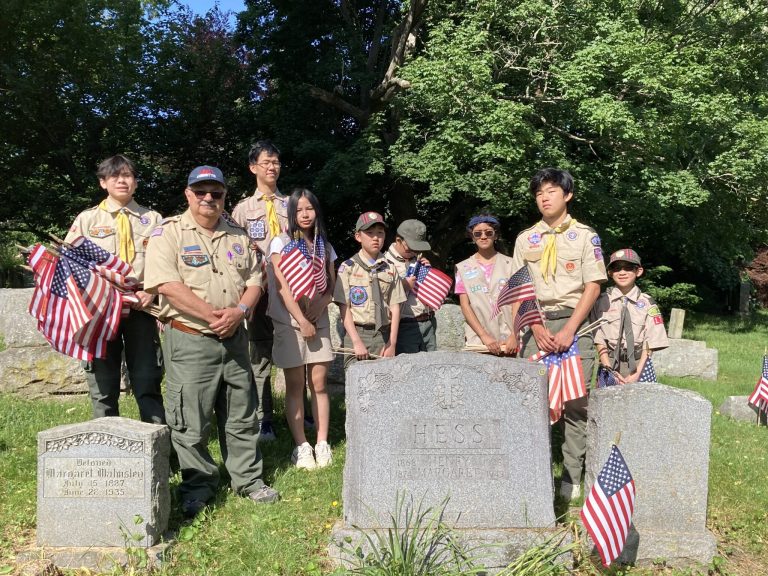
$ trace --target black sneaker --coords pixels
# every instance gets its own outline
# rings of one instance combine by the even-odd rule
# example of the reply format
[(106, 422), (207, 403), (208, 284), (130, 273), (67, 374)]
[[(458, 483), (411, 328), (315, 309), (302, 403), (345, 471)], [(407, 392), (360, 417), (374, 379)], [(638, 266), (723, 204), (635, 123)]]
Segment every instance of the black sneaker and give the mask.
[(305, 415), (304, 420), (304, 428), (310, 430), (314, 430), (316, 427), (315, 421), (312, 415)]
[(185, 500), (182, 504), (182, 508), (181, 506), (183, 516), (188, 519), (194, 518), (198, 514), (208, 506), (206, 502), (194, 499), (190, 500)]
[(260, 426), (259, 440), (264, 441), (272, 441), (276, 440), (276, 434), (274, 430), (271, 422), (262, 422)]
[(252, 492), (247, 495), (248, 498), (255, 502), (272, 504), (278, 501), (280, 496), (278, 492), (272, 488), (266, 485), (262, 485), (259, 489)]

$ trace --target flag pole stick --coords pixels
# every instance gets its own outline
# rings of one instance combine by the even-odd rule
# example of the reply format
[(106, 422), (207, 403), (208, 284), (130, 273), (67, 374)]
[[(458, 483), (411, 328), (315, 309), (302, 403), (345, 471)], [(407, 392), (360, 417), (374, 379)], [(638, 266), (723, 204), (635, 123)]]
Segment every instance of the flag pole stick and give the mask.
[(618, 447), (619, 444), (621, 439), (622, 433), (620, 430), (619, 432), (617, 432), (614, 438), (613, 445), (614, 445)]

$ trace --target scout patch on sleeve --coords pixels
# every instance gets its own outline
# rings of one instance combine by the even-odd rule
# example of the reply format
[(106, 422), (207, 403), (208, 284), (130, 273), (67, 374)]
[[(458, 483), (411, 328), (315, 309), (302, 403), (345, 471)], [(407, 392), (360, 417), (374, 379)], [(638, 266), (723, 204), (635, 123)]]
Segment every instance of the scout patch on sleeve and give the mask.
[(349, 291), (349, 295), (350, 301), (354, 306), (361, 306), (367, 301), (368, 297), (365, 287), (359, 286), (352, 286)]
[(661, 316), (661, 313), (659, 307), (655, 305), (651, 307), (650, 307), (648, 311), (648, 315), (653, 316), (651, 317)]
[(595, 236), (591, 238), (591, 242), (593, 245), (598, 247), (601, 246), (601, 241), (598, 235), (595, 235)]
[(247, 232), (249, 237), (255, 240), (263, 240), (267, 237), (265, 218), (264, 217), (254, 220), (247, 220)]
[(603, 261), (603, 254), (601, 248), (598, 247), (594, 249), (594, 252), (595, 260)]
[(653, 317), (653, 321), (655, 325), (658, 325), (663, 324), (663, 317), (660, 315)]
[(162, 226), (157, 226), (152, 232), (150, 236), (152, 237), (161, 236), (162, 236), (163, 232), (163, 230)]
[(181, 256), (182, 260), (187, 266), (196, 267), (200, 267), (209, 263), (209, 257), (204, 254), (185, 254)]
[(104, 238), (111, 235), (115, 234), (115, 230), (113, 227), (105, 226), (92, 226), (89, 230), (89, 236), (97, 238)]

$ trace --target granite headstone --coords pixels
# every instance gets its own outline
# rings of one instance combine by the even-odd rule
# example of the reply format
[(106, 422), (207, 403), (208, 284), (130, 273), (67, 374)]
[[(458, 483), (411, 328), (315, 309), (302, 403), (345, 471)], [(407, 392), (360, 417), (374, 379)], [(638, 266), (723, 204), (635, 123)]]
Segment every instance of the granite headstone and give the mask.
[(705, 342), (686, 339), (670, 339), (668, 348), (653, 352), (653, 362), (657, 375), (684, 378), (688, 377), (706, 380), (717, 380), (718, 368), (718, 349), (707, 347)]
[(759, 424), (763, 425), (767, 425), (767, 417), (766, 412), (759, 410), (748, 402), (749, 396), (728, 396), (719, 407), (718, 411), (721, 415), (726, 416), (734, 420), (749, 422), (757, 424), (759, 419)]
[(469, 541), (497, 544), (495, 566), (506, 565), (520, 551), (519, 546), (547, 536), (546, 530), (554, 527), (553, 492), (547, 406), (547, 383), (541, 366), (527, 361), (463, 352), (430, 352), (356, 363), (347, 371), (347, 447), (343, 489), (344, 526), (337, 526), (333, 537), (338, 541), (351, 534), (349, 528), (372, 529), (389, 528), (397, 497), (404, 492), (426, 507), (436, 507), (447, 497), (446, 519)]
[(633, 524), (619, 562), (635, 564), (649, 564), (662, 558), (671, 566), (685, 567), (694, 564), (709, 564), (716, 551), (716, 539), (706, 528), (711, 412), (711, 403), (695, 392), (653, 383), (636, 383), (590, 391), (585, 490), (590, 488), (609, 454), (612, 442), (617, 433), (621, 432), (620, 449), (635, 481), (636, 497)]
[(56, 547), (122, 547), (127, 545), (148, 547), (156, 543), (166, 529), (170, 510), (169, 475), (170, 433), (166, 426), (150, 424), (120, 417), (107, 417), (76, 424), (60, 426), (38, 433), (38, 463), (37, 546)]

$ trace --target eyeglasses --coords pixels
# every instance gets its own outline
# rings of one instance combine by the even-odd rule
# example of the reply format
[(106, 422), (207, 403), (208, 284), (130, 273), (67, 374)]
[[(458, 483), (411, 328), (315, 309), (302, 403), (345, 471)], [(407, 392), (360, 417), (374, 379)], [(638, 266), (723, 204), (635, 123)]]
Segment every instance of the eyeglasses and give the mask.
[(618, 264), (610, 266), (610, 269), (612, 272), (623, 271), (633, 272), (637, 270), (637, 266), (632, 264)]
[(483, 237), (492, 238), (496, 235), (496, 231), (494, 230), (477, 230), (479, 231), (474, 231), (472, 232), (472, 236), (477, 239), (479, 239)]
[(196, 190), (189, 188), (198, 199), (204, 199), (206, 195), (210, 194), (213, 200), (220, 200), (224, 196), (225, 192), (220, 190), (211, 191), (207, 190)]
[(257, 163), (257, 165), (264, 169), (266, 169), (270, 167), (280, 168), (281, 166), (281, 162), (279, 161), (265, 161)]

